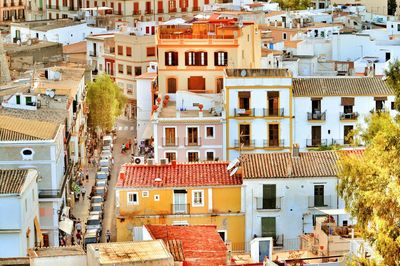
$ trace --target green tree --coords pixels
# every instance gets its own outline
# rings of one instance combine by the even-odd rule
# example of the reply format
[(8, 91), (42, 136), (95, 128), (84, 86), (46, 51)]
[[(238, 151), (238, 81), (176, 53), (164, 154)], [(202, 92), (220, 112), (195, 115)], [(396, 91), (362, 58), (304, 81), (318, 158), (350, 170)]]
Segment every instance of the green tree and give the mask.
[(122, 90), (118, 87), (108, 75), (103, 74), (97, 77), (95, 81), (88, 84), (87, 100), (89, 107), (89, 122), (92, 128), (98, 127), (102, 129), (107, 131), (111, 130), (114, 124), (117, 117), (121, 115), (126, 103), (126, 98), (123, 94)]
[(274, 1), (280, 4), (281, 9), (296, 10), (301, 10), (306, 9), (311, 6), (311, 1), (309, 0), (276, 0)]
[[(368, 120), (368, 125), (367, 129), (359, 131), (359, 136), (368, 144), (362, 156), (353, 155), (350, 153), (340, 153), (339, 168), (340, 169), (339, 176), (338, 193), (345, 200), (346, 208), (357, 221), (357, 227), (364, 239), (368, 240), (373, 246), (382, 260), (379, 264), (386, 265), (400, 265), (400, 151), (400, 123), (392, 119), (388, 113), (374, 113)], [(374, 265), (375, 262), (371, 264), (357, 263), (351, 265)]]
[(384, 71), (387, 79), (388, 84), (392, 87), (395, 93), (396, 98), (395, 103), (395, 107), (397, 111), (400, 111), (400, 61), (397, 60), (393, 63), (389, 63), (389, 69)]
[(388, 0), (388, 15), (390, 15), (394, 16), (396, 12), (397, 7), (397, 3), (396, 0)]

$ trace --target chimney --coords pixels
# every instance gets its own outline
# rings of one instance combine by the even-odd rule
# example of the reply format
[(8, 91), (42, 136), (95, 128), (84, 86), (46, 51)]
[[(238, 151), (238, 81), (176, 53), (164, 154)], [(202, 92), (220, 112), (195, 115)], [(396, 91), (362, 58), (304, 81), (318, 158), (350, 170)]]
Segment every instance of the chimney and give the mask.
[(292, 150), (292, 157), (299, 157), (299, 146), (298, 144), (294, 144)]
[(126, 179), (125, 178), (125, 172), (123, 171), (122, 170), (119, 174), (119, 178), (122, 180)]
[(177, 165), (176, 160), (172, 160), (171, 162), (171, 166), (176, 167), (176, 163)]

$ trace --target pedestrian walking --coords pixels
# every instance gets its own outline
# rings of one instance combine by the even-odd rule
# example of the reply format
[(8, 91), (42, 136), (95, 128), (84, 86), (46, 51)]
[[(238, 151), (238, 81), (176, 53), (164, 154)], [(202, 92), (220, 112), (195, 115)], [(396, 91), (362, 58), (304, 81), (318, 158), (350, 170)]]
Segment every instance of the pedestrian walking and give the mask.
[(87, 182), (89, 179), (89, 171), (87, 168), (85, 172), (86, 178)]
[(114, 157), (112, 157), (111, 160), (111, 166), (114, 166)]
[(76, 192), (75, 190), (75, 199), (78, 203), (80, 196), (79, 192)]
[(111, 240), (111, 234), (110, 230), (107, 230), (106, 235), (106, 241), (108, 244)]
[(83, 187), (82, 185), (81, 190), (83, 200), (85, 200), (86, 189), (84, 185)]
[(81, 243), (81, 241), (82, 237), (80, 232), (77, 232), (76, 234), (77, 244), (80, 245)]
[(82, 225), (80, 220), (78, 217), (78, 220), (75, 225), (75, 228), (78, 233), (80, 233), (82, 229)]

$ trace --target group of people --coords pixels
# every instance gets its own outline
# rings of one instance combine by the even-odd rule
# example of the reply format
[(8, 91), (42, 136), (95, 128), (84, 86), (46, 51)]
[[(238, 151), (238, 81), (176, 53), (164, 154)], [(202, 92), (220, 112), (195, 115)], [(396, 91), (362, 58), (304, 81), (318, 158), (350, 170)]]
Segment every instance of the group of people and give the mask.
[(86, 189), (84, 185), (85, 182), (88, 182), (89, 178), (89, 172), (87, 168), (84, 172), (82, 169), (79, 169), (76, 176), (76, 182), (75, 182), (79, 188), (74, 191), (75, 195), (75, 200), (78, 201), (79, 201), (81, 193), (82, 195), (83, 200), (85, 199)]

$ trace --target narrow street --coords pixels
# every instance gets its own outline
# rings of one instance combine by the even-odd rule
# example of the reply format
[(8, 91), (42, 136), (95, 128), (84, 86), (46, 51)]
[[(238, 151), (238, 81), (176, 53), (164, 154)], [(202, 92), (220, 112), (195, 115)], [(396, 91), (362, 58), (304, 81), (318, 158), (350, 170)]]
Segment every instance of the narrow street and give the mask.
[[(107, 199), (104, 205), (104, 209), (103, 230), (101, 238), (101, 242), (105, 242), (105, 235), (108, 229), (111, 233), (111, 241), (115, 241), (116, 237), (115, 216), (115, 186), (117, 181), (119, 170), (121, 165), (130, 161), (130, 152), (121, 155), (121, 148), (122, 144), (127, 142), (128, 138), (133, 140), (136, 134), (136, 120), (129, 120), (123, 117), (122, 117), (117, 120), (116, 126), (117, 130), (117, 138), (114, 144), (113, 154), (115, 163), (111, 173), (111, 178), (109, 182)], [(84, 225), (87, 219), (90, 205), (90, 201), (88, 198), (92, 187), (95, 183), (95, 176), (97, 170), (90, 166), (89, 171), (89, 181), (85, 183), (85, 186), (87, 193), (84, 199), (80, 196), (80, 201), (76, 203), (72, 211), (73, 215), (81, 220), (83, 227), (83, 232), (85, 232), (85, 227)]]

